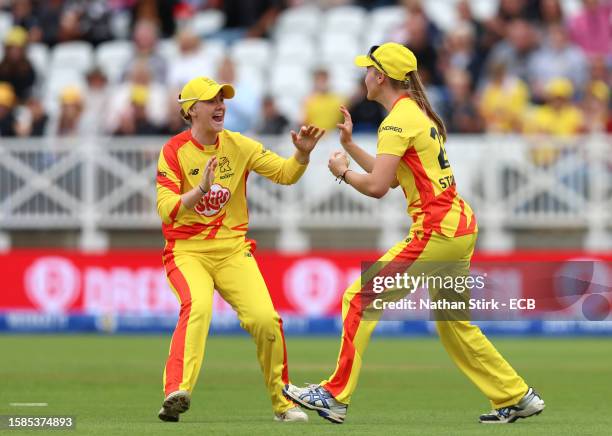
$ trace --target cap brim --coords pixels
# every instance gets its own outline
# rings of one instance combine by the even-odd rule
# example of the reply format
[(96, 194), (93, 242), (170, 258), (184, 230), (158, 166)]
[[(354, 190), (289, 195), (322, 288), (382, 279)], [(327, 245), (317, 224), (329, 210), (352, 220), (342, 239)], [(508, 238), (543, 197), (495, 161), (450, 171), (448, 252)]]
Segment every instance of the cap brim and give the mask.
[(366, 67), (375, 66), (375, 64), (368, 56), (364, 55), (360, 55), (356, 57), (355, 58), (354, 62), (356, 66), (361, 67)]
[(232, 99), (235, 95), (235, 90), (232, 85), (226, 84), (219, 84), (221, 85), (214, 86), (207, 89), (207, 91), (198, 99), (203, 101), (210, 100), (216, 97), (219, 92), (223, 92), (223, 97), (226, 99)]

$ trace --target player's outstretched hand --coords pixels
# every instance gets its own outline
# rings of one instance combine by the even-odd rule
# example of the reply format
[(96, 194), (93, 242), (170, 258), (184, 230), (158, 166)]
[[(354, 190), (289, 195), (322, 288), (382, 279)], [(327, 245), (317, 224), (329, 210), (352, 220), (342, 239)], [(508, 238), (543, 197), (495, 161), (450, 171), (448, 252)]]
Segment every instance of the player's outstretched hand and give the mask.
[(207, 162), (202, 178), (200, 182), (200, 186), (205, 192), (209, 191), (214, 181), (215, 176), (214, 172), (217, 167), (218, 163), (217, 157), (215, 155)]
[(294, 145), (299, 152), (309, 155), (316, 145), (317, 143), (325, 133), (325, 129), (320, 129), (314, 126), (310, 125), (308, 126), (302, 126), (297, 134), (293, 129), (291, 133), (292, 140)]
[(352, 138), (353, 124), (351, 116), (349, 112), (345, 106), (340, 106), (340, 111), (343, 115), (344, 119), (343, 123), (336, 124), (340, 132), (340, 141), (341, 145), (345, 148), (352, 143)]

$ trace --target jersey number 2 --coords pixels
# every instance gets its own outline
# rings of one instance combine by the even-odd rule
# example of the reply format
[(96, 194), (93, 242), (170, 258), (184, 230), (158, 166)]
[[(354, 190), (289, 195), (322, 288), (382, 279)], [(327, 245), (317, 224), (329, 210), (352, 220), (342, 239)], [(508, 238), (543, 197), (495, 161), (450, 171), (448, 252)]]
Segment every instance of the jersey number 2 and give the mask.
[(451, 166), (447, 158), (442, 138), (439, 134), (435, 127), (431, 127), (430, 134), (431, 138), (438, 141), (440, 146), (440, 150), (438, 156), (438, 162), (442, 170)]

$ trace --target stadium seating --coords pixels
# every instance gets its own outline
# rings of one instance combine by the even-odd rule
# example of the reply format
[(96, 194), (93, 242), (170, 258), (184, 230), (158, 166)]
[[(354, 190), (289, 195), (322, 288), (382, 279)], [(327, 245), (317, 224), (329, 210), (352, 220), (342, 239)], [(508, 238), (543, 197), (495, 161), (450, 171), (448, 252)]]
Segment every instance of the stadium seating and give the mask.
[(90, 43), (82, 41), (75, 41), (57, 44), (54, 48), (51, 55), (51, 69), (69, 67), (83, 73), (89, 70), (93, 65), (93, 49)]
[(189, 21), (188, 25), (194, 33), (201, 37), (207, 37), (217, 32), (223, 28), (226, 20), (224, 13), (218, 10), (206, 10), (198, 13)]
[(268, 40), (261, 38), (249, 38), (238, 41), (234, 44), (231, 49), (230, 55), (234, 62), (241, 65), (243, 64), (248, 65), (254, 68), (264, 69), (267, 68), (271, 58), (272, 49)]
[(134, 48), (132, 42), (124, 40), (115, 40), (100, 44), (97, 48), (95, 54), (95, 59), (96, 65), (102, 69), (110, 81), (114, 82), (119, 80), (127, 64), (134, 54)]
[(346, 5), (330, 9), (324, 16), (323, 25), (324, 32), (344, 32), (358, 35), (363, 31), (366, 24), (366, 19), (367, 15), (364, 9), (357, 6)]

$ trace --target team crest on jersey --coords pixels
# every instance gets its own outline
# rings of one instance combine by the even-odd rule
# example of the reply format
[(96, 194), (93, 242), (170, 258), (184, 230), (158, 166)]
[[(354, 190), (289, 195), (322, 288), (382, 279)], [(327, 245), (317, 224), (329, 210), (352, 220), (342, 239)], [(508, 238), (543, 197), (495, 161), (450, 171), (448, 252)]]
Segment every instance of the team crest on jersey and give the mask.
[(222, 208), (227, 204), (231, 196), (230, 190), (218, 184), (213, 184), (207, 194), (201, 198), (194, 208), (197, 213), (204, 216), (211, 217), (219, 213)]

